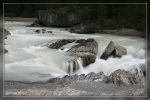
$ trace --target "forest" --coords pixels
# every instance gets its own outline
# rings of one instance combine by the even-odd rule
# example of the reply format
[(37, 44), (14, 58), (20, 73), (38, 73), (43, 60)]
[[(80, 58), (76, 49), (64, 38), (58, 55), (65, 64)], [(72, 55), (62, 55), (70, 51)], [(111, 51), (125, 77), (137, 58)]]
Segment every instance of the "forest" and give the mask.
[[(65, 11), (67, 10), (68, 12), (73, 11), (79, 13), (81, 13), (84, 17), (83, 19), (87, 21), (97, 22), (101, 24), (101, 25), (113, 27), (118, 28), (126, 27), (127, 28), (133, 28), (141, 31), (145, 31), (146, 17), (146, 5), (144, 4), (73, 4), (76, 1), (74, 0), (65, 0), (65, 2), (69, 3), (73, 3), (71, 4), (11, 4), (7, 4), (7, 0), (6, 3), (4, 6), (5, 10), (4, 16), (7, 17), (38, 17), (38, 10), (57, 9), (61, 12)], [(60, 0), (58, 1), (51, 0), (51, 2), (56, 2), (54, 3), (61, 2)], [(17, 0), (12, 0), (9, 2), (17, 2)], [(33, 3), (36, 2), (38, 2), (38, 0), (34, 1), (35, 0), (32, 0)], [(86, 0), (86, 3), (92, 1), (90, 0)], [(93, 3), (96, 2), (94, 3), (98, 2), (98, 0), (94, 0)], [(21, 0), (20, 1), (20, 3), (22, 2), (23, 3), (25, 1)], [(31, 0), (27, 0), (26, 2), (31, 2)], [(82, 0), (79, 1), (83, 3), (85, 2)], [(102, 2), (104, 2), (104, 0), (99, 0)], [(105, 1), (105, 3), (109, 2), (110, 1)], [(45, 1), (42, 2), (46, 2), (46, 0)], [(128, 1), (130, 0), (125, 0)], [(47, 1), (48, 3), (48, 0)], [(117, 3), (117, 0), (116, 1)], [(140, 3), (140, 0), (139, 1)]]

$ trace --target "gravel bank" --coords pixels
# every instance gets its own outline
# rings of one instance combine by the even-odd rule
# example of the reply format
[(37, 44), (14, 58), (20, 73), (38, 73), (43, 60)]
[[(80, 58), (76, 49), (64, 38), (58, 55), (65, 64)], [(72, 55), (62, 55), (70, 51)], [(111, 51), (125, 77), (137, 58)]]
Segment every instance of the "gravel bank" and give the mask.
[(31, 82), (33, 83), (25, 82), (5, 81), (5, 96), (145, 96), (145, 86), (136, 84), (135, 85), (123, 86), (124, 85), (119, 86), (112, 84), (107, 84), (102, 81), (83, 81), (83, 80), (81, 81), (69, 82), (64, 84), (60, 83), (41, 82)]

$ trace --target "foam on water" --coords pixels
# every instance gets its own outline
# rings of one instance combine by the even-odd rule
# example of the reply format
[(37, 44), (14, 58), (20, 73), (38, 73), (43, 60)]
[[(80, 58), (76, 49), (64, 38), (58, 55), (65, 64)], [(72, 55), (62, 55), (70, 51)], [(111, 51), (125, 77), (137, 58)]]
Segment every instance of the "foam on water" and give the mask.
[[(78, 65), (79, 63), (80, 70), (75, 73), (79, 74), (93, 72), (98, 72), (102, 71), (107, 75), (118, 69), (122, 69), (130, 71), (134, 73), (135, 69), (139, 69), (139, 65), (141, 64), (145, 64), (145, 39), (136, 37), (131, 37), (117, 36), (101, 34), (87, 34), (89, 35), (71, 33), (63, 29), (57, 28), (35, 27), (26, 27), (24, 26), (29, 24), (31, 23), (17, 22), (6, 22), (5, 24), (5, 28), (11, 32), (11, 34), (5, 41), (6, 44), (5, 47), (8, 51), (9, 52), (5, 54), (5, 80), (29, 81), (44, 81), (50, 79), (48, 78), (56, 77), (60, 76), (61, 77), (67, 74), (65, 69), (64, 66), (64, 62), (68, 60), (68, 56), (64, 51), (68, 50), (70, 46), (74, 45), (74, 43), (72, 43), (62, 47), (61, 49), (64, 49), (63, 53), (62, 50), (51, 49), (46, 46), (48, 42), (58, 39), (79, 39), (83, 38), (85, 39), (89, 38), (93, 38), (98, 42), (99, 48), (97, 58), (95, 63), (91, 64), (85, 68), (83, 68), (81, 59), (77, 59)], [(100, 59), (99, 58), (102, 53), (107, 45), (112, 39), (114, 42), (127, 48), (127, 55), (122, 57), (123, 58), (109, 58), (108, 60), (104, 60)], [(54, 35), (46, 33), (47, 34), (38, 34), (34, 31), (37, 29), (44, 29), (42, 28), (52, 31)]]

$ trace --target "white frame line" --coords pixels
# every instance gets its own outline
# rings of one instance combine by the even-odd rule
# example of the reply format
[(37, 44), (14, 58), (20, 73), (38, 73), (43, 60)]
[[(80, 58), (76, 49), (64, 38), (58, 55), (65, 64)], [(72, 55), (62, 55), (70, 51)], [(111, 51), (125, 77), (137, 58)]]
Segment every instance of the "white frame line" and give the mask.
[[(115, 5), (124, 4), (122, 5), (126, 4), (124, 5), (129, 4), (133, 5), (137, 4), (141, 5), (145, 5), (146, 9), (146, 42), (145, 40), (146, 46), (146, 51), (145, 49), (146, 53), (146, 95), (144, 96), (5, 96), (4, 93), (5, 95), (4, 90), (4, 86), (5, 72), (5, 66), (4, 68), (5, 62), (5, 55), (4, 53), (3, 55), (3, 97), (26, 97), (24, 98), (29, 97), (58, 97), (56, 98), (63, 97), (69, 97), (67, 98), (72, 97), (140, 97), (141, 98), (149, 96), (147, 94), (147, 77), (148, 79), (147, 74), (147, 4), (149, 3), (3, 3), (3, 35), (4, 33), (4, 25), (5, 27), (4, 22), (4, 7), (5, 9), (4, 5), (9, 4), (42, 4), (40, 5), (45, 4), (53, 4), (60, 5), (67, 4), (65, 5), (70, 4), (72, 5), (77, 4), (82, 5), (86, 5), (97, 4), (95, 5), (104, 4), (117, 4)], [(3, 37), (3, 47), (5, 47), (4, 42), (5, 41), (4, 38), (4, 34)], [(4, 50), (3, 48), (3, 54), (4, 52)]]

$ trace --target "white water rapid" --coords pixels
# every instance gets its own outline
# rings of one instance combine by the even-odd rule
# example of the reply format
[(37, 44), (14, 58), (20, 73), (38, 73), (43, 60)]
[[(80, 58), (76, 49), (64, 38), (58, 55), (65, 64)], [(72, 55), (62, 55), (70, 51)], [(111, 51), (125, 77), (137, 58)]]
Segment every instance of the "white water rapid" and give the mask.
[[(71, 33), (62, 28), (57, 28), (35, 27), (27, 27), (25, 26), (31, 24), (31, 22), (16, 22), (8, 21), (6, 22), (5, 23), (5, 28), (11, 33), (5, 41), (5, 47), (8, 51), (9, 52), (5, 54), (5, 80), (24, 81), (45, 81), (53, 77), (61, 77), (67, 74), (63, 65), (66, 60), (68, 56), (65, 52), (66, 50), (62, 51), (62, 50), (51, 49), (46, 46), (47, 43), (53, 40), (66, 38), (65, 39), (85, 38), (83, 39), (92, 38), (93, 38), (98, 42), (99, 46), (99, 50), (96, 61), (95, 63), (91, 64), (85, 68), (83, 68), (80, 59), (78, 59), (80, 70), (75, 73), (78, 74), (87, 74), (91, 72), (97, 72), (103, 71), (105, 75), (109, 75), (109, 74), (117, 69), (122, 69), (127, 70), (133, 72), (135, 71), (135, 68), (139, 69), (140, 64), (145, 64), (146, 60), (145, 55), (146, 51), (145, 43), (145, 39), (137, 37), (118, 36), (102, 34), (87, 34), (89, 35)], [(107, 60), (98, 59), (107, 45), (112, 39), (114, 42), (127, 48), (127, 55), (126, 55), (121, 58), (110, 58)], [(34, 31), (37, 29), (44, 29), (49, 30), (53, 32), (53, 34), (47, 33), (44, 34), (40, 33), (39, 34)], [(73, 45), (75, 44), (70, 44)]]

